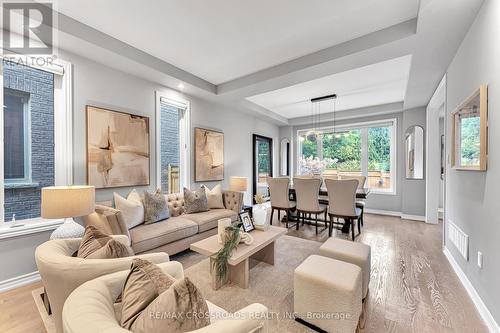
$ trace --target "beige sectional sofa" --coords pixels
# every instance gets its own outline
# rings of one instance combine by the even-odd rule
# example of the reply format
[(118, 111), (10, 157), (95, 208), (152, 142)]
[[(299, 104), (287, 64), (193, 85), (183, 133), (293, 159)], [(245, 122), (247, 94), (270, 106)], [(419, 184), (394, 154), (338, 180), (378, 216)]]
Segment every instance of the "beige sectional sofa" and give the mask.
[(189, 214), (184, 214), (184, 197), (182, 193), (164, 195), (170, 209), (170, 218), (153, 224), (142, 224), (128, 230), (120, 211), (111, 207), (111, 202), (98, 203), (94, 213), (84, 218), (85, 225), (93, 225), (107, 234), (122, 234), (128, 236), (131, 241), (131, 245), (135, 253), (165, 252), (171, 255), (187, 249), (192, 243), (216, 234), (217, 230), (218, 220), (222, 218), (230, 218), (235, 222), (238, 218), (238, 213), (242, 210), (243, 194), (239, 192), (229, 191), (223, 191), (224, 209), (214, 209), (204, 212)]

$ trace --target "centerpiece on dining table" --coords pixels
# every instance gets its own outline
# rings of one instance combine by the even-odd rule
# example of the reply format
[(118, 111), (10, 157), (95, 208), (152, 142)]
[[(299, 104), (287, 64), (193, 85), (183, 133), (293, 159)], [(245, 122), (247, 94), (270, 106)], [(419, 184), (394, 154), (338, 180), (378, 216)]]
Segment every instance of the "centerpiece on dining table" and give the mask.
[(300, 174), (302, 175), (321, 176), (326, 169), (331, 166), (337, 163), (338, 159), (325, 158), (321, 159), (317, 157), (308, 156), (308, 157), (299, 159), (299, 166)]

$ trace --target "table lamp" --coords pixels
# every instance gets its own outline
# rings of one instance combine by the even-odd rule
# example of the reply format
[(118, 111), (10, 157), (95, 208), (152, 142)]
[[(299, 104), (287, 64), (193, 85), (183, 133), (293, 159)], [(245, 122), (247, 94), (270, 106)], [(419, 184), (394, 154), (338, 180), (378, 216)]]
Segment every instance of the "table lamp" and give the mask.
[(71, 221), (73, 217), (85, 216), (91, 214), (95, 209), (95, 186), (54, 186), (42, 188), (41, 197), (41, 217), (47, 219), (65, 218), (65, 223)]
[(231, 177), (230, 178), (229, 187), (231, 191), (242, 192), (246, 192), (247, 190), (248, 177), (243, 177), (233, 176)]

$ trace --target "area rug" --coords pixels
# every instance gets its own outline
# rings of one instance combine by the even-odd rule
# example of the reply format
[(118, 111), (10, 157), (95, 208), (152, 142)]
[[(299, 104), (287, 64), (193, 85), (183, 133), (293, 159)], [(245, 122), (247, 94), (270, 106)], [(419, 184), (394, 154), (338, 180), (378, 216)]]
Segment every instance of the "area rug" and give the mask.
[[(309, 329), (293, 320), (293, 273), (296, 267), (311, 254), (317, 254), (322, 243), (284, 235), (275, 242), (275, 266), (252, 260), (250, 272), (249, 289), (243, 289), (231, 283), (216, 291), (211, 289), (209, 270), (209, 259), (204, 259), (185, 270), (185, 275), (189, 277), (201, 291), (206, 299), (230, 312), (235, 312), (253, 303), (260, 303), (266, 306), (270, 312), (269, 332), (313, 332)], [(55, 333), (54, 324), (51, 316), (47, 315), (40, 295), (44, 292), (42, 287), (31, 292), (48, 333)]]
[(253, 261), (250, 267), (250, 284), (248, 289), (243, 289), (233, 284), (229, 284), (216, 291), (211, 289), (209, 271), (210, 267), (209, 259), (205, 259), (185, 270), (185, 275), (191, 279), (195, 285), (199, 288), (206, 299), (230, 312), (235, 312), (252, 303), (260, 303), (266, 306), (270, 313), (269, 332), (312, 332), (308, 328), (294, 321), (293, 316), (293, 274), (296, 267), (311, 254), (317, 254), (322, 243), (290, 236), (283, 236), (276, 241), (275, 248), (275, 266), (264, 263)]

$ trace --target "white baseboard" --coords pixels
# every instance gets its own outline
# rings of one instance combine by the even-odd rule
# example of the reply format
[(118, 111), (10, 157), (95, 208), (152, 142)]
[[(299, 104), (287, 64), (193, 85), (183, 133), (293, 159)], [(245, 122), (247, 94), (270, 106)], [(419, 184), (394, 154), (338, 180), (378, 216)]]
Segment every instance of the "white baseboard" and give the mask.
[(485, 322), (490, 332), (498, 333), (500, 332), (500, 328), (498, 324), (490, 312), (473, 286), (452, 255), (446, 247), (442, 250), (450, 264), (464, 287), (469, 295), (480, 315)]
[(403, 214), (402, 212), (401, 217), (403, 219), (412, 220), (421, 221), (425, 222), (426, 221), (426, 217), (424, 216), (415, 215)]
[(39, 281), (41, 279), (40, 275), (38, 271), (36, 271), (9, 279), (1, 281), (0, 282), (0, 292), (3, 292), (16, 288), (29, 284)]
[(364, 212), (371, 214), (381, 215), (394, 216), (401, 217), (401, 212), (392, 211), (375, 209), (366, 208), (365, 207)]
[(401, 212), (384, 210), (366, 208), (364, 211), (367, 213), (372, 214), (383, 215), (401, 217), (399, 218), (411, 220), (424, 221), (425, 223), (425, 216), (413, 215), (405, 214)]

